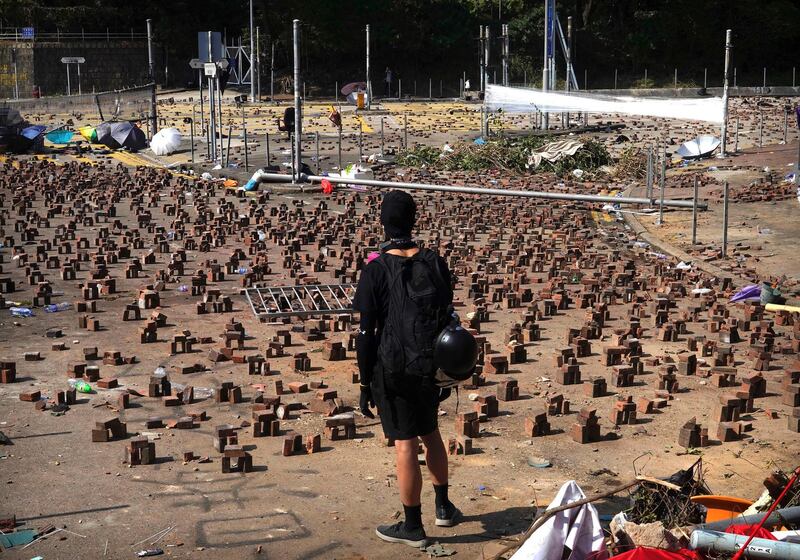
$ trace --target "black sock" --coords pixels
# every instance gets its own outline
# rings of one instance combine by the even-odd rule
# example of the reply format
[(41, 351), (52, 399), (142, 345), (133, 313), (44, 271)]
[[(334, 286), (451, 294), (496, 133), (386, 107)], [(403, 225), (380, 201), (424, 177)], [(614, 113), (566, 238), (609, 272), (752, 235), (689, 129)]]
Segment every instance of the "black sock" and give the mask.
[(435, 497), (435, 501), (436, 507), (440, 507), (445, 506), (449, 504), (448, 491), (449, 486), (445, 484), (446, 485), (438, 485), (434, 484)]
[(409, 506), (403, 505), (405, 516), (405, 524), (406, 528), (412, 530), (417, 529), (422, 527), (421, 510), (421, 505), (413, 506)]

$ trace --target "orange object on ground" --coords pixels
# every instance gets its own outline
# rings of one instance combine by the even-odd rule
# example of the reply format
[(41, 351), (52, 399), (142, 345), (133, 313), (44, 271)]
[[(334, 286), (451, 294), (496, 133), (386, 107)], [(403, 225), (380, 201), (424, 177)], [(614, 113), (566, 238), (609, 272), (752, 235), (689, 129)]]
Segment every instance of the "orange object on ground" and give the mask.
[(330, 181), (326, 179), (322, 179), (321, 184), (322, 190), (324, 194), (331, 194), (333, 191), (333, 185)]
[(701, 495), (690, 497), (692, 502), (701, 504), (707, 508), (706, 523), (735, 518), (747, 509), (754, 502), (747, 500), (730, 496), (712, 495)]
[(222, 185), (226, 188), (233, 188), (238, 187), (239, 182), (233, 179), (226, 179)]

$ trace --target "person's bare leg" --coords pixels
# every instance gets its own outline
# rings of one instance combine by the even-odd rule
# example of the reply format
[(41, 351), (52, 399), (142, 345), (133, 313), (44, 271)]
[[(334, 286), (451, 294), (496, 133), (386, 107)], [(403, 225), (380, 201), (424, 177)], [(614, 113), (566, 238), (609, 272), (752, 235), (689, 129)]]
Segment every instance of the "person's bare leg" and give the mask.
[(448, 485), (448, 459), (446, 450), (438, 428), (429, 434), (421, 437), (425, 448), (426, 465), (430, 473), (433, 484), (437, 486)]
[(431, 433), (421, 437), (425, 446), (427, 467), (430, 472), (435, 494), (436, 516), (436, 525), (449, 527), (455, 525), (460, 514), (459, 510), (450, 502), (448, 494), (449, 483), (448, 470), (448, 459), (446, 450), (438, 428)]
[(395, 440), (396, 456), (396, 467), (400, 497), (401, 501), (404, 506), (419, 506), (420, 502), (422, 483), (422, 478), (418, 458), (418, 442), (417, 438), (406, 440)]

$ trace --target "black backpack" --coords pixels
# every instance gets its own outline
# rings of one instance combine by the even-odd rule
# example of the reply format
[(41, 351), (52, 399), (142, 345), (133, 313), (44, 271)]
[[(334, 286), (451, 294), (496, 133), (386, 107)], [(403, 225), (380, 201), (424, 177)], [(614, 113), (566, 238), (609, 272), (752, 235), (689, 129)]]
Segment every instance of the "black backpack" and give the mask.
[(434, 350), (436, 339), (448, 322), (450, 302), (448, 296), (450, 285), (439, 265), (437, 253), (427, 249), (421, 249), (416, 255), (403, 259), (383, 255), (377, 260), (386, 270), (389, 303), (387, 316), (382, 328), (378, 355), (385, 372), (393, 376), (410, 376), (420, 378), (431, 378), (435, 375)]

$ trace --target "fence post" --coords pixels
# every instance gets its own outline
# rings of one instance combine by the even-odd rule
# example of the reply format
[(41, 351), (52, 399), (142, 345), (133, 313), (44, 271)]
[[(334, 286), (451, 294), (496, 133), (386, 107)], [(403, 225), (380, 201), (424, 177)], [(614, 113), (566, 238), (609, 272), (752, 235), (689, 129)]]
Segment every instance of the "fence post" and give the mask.
[(266, 147), (265, 145), (266, 151), (266, 165), (268, 168), (271, 164), (270, 143), (270, 137), (269, 132), (266, 132)]
[(728, 182), (726, 180), (723, 185), (723, 221), (722, 244), (722, 256), (727, 257), (728, 233), (728, 220), (729, 188)]
[(318, 172), (322, 173), (321, 172), (320, 151), (320, 135), (318, 130), (316, 133), (315, 131), (315, 141), (316, 147), (315, 146), (316, 155), (315, 153), (316, 159)]
[(698, 189), (698, 177), (699, 176), (695, 175), (694, 180), (693, 196), (692, 219), (692, 245), (696, 245), (697, 241), (697, 217)]
[(380, 123), (380, 133), (381, 151), (381, 155), (382, 157), (385, 153), (384, 144), (384, 118), (382, 115)]
[(407, 113), (404, 113), (404, 150), (408, 150), (408, 128)]

